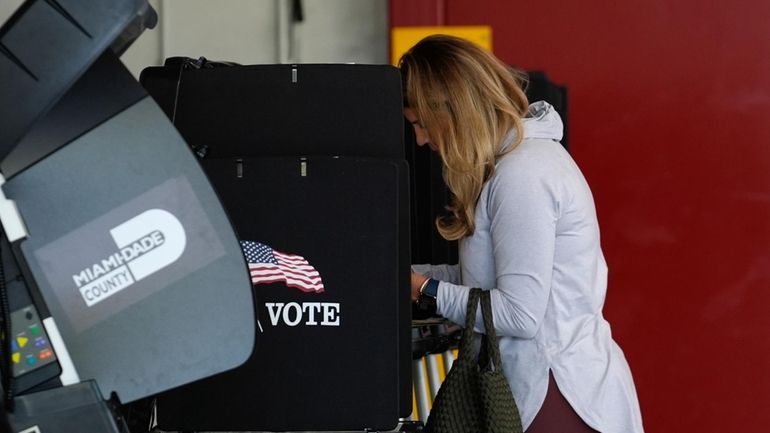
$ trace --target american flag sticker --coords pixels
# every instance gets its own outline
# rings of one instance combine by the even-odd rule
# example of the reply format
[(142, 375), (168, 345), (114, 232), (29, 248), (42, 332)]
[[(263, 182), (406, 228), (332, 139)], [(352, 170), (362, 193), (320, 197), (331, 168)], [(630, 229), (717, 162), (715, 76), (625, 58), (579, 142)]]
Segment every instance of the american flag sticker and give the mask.
[(298, 255), (279, 252), (264, 244), (252, 241), (240, 241), (247, 262), (253, 285), (278, 282), (284, 282), (287, 286), (296, 288), (304, 292), (320, 293), (324, 292), (323, 282), (317, 270), (303, 257)]

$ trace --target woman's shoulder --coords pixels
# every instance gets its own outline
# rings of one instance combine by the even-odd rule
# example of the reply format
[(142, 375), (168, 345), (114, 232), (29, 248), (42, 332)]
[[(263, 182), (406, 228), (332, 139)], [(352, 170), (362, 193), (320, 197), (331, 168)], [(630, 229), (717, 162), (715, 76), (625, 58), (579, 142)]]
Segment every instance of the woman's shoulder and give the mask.
[(568, 200), (574, 189), (572, 182), (576, 168), (569, 155), (559, 142), (548, 139), (532, 138), (523, 140), (518, 146), (500, 158), (486, 188), (486, 201), (491, 202), (496, 200), (521, 199), (536, 197), (549, 197), (553, 203), (560, 203)]
[(535, 176), (540, 177), (545, 177), (558, 174), (563, 168), (565, 159), (569, 157), (562, 145), (555, 140), (539, 138), (526, 138), (518, 146), (500, 157), (496, 165), (496, 172), (501, 177)]
[(497, 163), (494, 172), (485, 186), (486, 193), (485, 200), (490, 201), (500, 200), (519, 199), (529, 196), (540, 196), (544, 194), (554, 196), (559, 196), (562, 189), (561, 184), (562, 183), (556, 161), (558, 159), (557, 152), (553, 149), (548, 149), (553, 146), (547, 140), (537, 139), (528, 139), (523, 141), (515, 148), (500, 158)]

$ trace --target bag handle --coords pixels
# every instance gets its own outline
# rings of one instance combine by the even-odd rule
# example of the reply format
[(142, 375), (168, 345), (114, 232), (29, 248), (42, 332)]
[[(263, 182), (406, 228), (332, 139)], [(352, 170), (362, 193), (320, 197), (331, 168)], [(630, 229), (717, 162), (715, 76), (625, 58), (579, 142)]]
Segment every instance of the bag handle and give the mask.
[(498, 370), (502, 368), (502, 364), (498, 341), (494, 325), (491, 304), (491, 297), (489, 291), (483, 291), (481, 294), (481, 306), (485, 329), (486, 334), (484, 338), (486, 346), (486, 355), (491, 357), (494, 369)]
[(478, 288), (474, 288), (469, 291), (466, 314), (465, 324), (458, 347), (459, 351), (458, 360), (461, 360), (465, 362), (472, 362), (474, 359), (474, 350), (473, 346), (474, 336), (475, 335), (474, 330), (476, 319), (476, 314), (478, 305), (482, 290)]
[(496, 370), (503, 368), (492, 313), (490, 292), (477, 288), (472, 288), (469, 293), (465, 324), (459, 345), (459, 354), (458, 358), (467, 362), (474, 362), (474, 352), (473, 343), (475, 334), (474, 330), (478, 305), (481, 303), (482, 316), (486, 333), (482, 338), (482, 345), (476, 359), (481, 367), (485, 368), (489, 362), (491, 356), (492, 367)]

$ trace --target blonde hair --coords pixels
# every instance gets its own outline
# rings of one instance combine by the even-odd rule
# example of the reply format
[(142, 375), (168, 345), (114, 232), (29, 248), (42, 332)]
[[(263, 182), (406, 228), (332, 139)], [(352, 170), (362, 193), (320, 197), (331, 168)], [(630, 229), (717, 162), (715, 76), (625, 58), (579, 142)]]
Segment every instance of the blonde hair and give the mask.
[[(516, 147), (523, 138), (523, 119), (528, 109), (528, 102), (523, 89), (526, 84), (525, 75), (509, 67), (484, 49), (466, 40), (446, 35), (434, 35), (423, 39), (400, 58), (399, 64), (404, 82), (405, 105), (414, 111), (420, 126), (426, 129), (443, 162), (443, 177), (452, 195), (447, 209), (451, 214), (438, 217), (436, 223), (439, 232), (446, 240), (456, 240), (474, 233), (475, 227), (475, 207), (485, 181), (492, 175), (497, 158)], [(504, 138), (512, 128), (516, 130), (516, 140), (506, 150), (502, 148)]]

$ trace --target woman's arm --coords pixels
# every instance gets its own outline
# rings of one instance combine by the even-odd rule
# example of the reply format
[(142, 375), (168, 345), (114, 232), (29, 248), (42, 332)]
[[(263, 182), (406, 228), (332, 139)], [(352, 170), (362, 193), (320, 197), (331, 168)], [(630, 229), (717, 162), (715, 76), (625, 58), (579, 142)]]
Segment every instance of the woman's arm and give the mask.
[(437, 280), (445, 281), (457, 284), (461, 283), (461, 274), (459, 264), (451, 265), (443, 264), (439, 265), (423, 264), (412, 264), (412, 271)]
[[(460, 278), (459, 276), (460, 272), (459, 265), (441, 265), (420, 264), (416, 265), (412, 265), (411, 282), (411, 298), (415, 302), (423, 292), (423, 290), (428, 284), (429, 280), (435, 280), (434, 284), (441, 280), (459, 282)], [(434, 287), (427, 292), (433, 297), (435, 297), (436, 288)]]
[[(495, 273), (496, 287), (484, 287), (491, 290), (493, 316), (498, 335), (522, 338), (534, 338), (544, 317), (550, 293), (556, 234), (556, 223), (560, 207), (555, 181), (550, 181), (536, 164), (526, 160), (519, 163), (500, 166), (486, 191), (486, 210), (490, 221), (489, 234), (491, 238)], [(457, 323), (464, 323), (469, 287), (441, 281), (438, 292), (438, 313)], [(479, 310), (477, 321), (477, 331), (483, 332), (483, 321)]]

